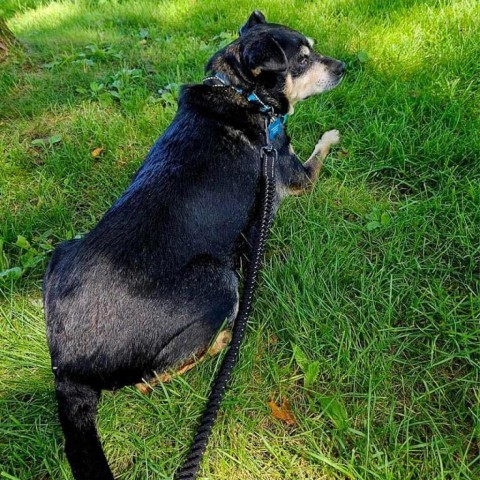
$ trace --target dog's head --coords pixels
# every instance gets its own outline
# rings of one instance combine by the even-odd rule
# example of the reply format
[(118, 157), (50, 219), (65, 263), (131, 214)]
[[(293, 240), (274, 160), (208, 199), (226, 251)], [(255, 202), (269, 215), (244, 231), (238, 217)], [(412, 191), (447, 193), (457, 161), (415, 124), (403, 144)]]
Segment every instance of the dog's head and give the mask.
[(329, 90), (338, 85), (345, 73), (345, 64), (338, 60), (316, 53), (313, 48), (313, 40), (294, 30), (279, 24), (268, 23), (261, 12), (255, 10), (240, 30), (239, 38), (214, 55), (207, 64), (206, 72), (222, 73), (232, 85), (248, 90), (255, 90), (263, 100), (268, 102), (281, 111), (291, 111), (294, 104), (313, 95)]

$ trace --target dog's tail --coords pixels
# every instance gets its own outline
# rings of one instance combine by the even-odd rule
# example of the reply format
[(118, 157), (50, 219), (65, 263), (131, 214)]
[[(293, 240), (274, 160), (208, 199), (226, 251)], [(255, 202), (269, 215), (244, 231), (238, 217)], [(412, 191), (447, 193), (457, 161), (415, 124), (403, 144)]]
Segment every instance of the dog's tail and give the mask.
[(56, 395), (58, 403), (59, 417), (65, 437), (65, 449), (75, 480), (113, 480), (114, 478), (106, 460), (96, 428), (96, 411), (101, 392), (87, 385), (63, 378), (58, 375), (56, 381)]

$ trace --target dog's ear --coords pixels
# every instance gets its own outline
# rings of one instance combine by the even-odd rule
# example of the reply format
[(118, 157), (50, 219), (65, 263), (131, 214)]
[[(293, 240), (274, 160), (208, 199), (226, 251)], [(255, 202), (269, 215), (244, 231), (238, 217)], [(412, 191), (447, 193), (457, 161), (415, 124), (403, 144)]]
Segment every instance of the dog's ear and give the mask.
[(251, 28), (255, 25), (259, 24), (263, 24), (267, 22), (266, 21), (265, 17), (262, 12), (258, 11), (260, 10), (256, 10), (254, 11), (253, 11), (246, 23), (241, 27), (239, 32), (240, 36), (244, 35)]
[(258, 35), (244, 46), (242, 55), (245, 66), (256, 76), (264, 72), (280, 72), (285, 71), (288, 67), (288, 62), (284, 51), (278, 42), (270, 34)]

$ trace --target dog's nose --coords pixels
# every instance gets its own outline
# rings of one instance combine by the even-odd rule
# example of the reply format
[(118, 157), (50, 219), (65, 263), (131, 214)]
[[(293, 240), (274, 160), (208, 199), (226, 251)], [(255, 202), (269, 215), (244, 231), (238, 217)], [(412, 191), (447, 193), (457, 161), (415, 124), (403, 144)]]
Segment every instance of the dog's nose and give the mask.
[(339, 76), (343, 76), (346, 70), (346, 65), (344, 62), (340, 61), (338, 61), (332, 70), (335, 75)]

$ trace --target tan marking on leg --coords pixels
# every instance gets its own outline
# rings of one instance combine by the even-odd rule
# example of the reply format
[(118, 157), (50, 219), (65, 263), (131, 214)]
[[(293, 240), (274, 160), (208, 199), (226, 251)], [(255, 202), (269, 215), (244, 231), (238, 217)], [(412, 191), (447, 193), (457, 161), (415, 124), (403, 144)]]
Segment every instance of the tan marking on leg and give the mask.
[(226, 348), (229, 344), (232, 338), (232, 334), (230, 330), (222, 330), (217, 336), (213, 344), (209, 348), (207, 353), (211, 357), (216, 355)]
[(159, 373), (155, 372), (155, 376), (147, 382), (139, 383), (135, 384), (135, 386), (139, 391), (141, 393), (146, 395), (153, 391), (153, 387), (159, 383), (168, 383), (175, 377), (182, 375), (194, 368), (197, 364), (201, 363), (206, 359), (213, 357), (227, 347), (231, 340), (232, 335), (230, 330), (222, 330), (215, 338), (207, 350), (187, 360), (181, 367), (174, 371)]
[(309, 175), (310, 183), (303, 188), (292, 188), (288, 190), (291, 195), (300, 195), (312, 188), (318, 177), (320, 171), (323, 165), (324, 160), (330, 152), (330, 147), (338, 143), (340, 139), (340, 135), (338, 130), (331, 130), (324, 133), (308, 160), (303, 165)]
[(140, 393), (144, 395), (150, 394), (153, 390), (153, 385), (152, 385), (145, 383), (136, 383), (135, 386)]
[(306, 187), (290, 187), (288, 190), (288, 194), (292, 196), (300, 196), (307, 192), (311, 187), (311, 184), (310, 184)]
[(324, 133), (319, 141), (316, 146), (309, 159), (305, 162), (304, 166), (310, 174), (310, 179), (313, 184), (318, 177), (318, 175), (323, 165), (324, 160), (330, 151), (331, 146), (338, 143), (340, 139), (340, 135), (338, 130), (331, 130)]

